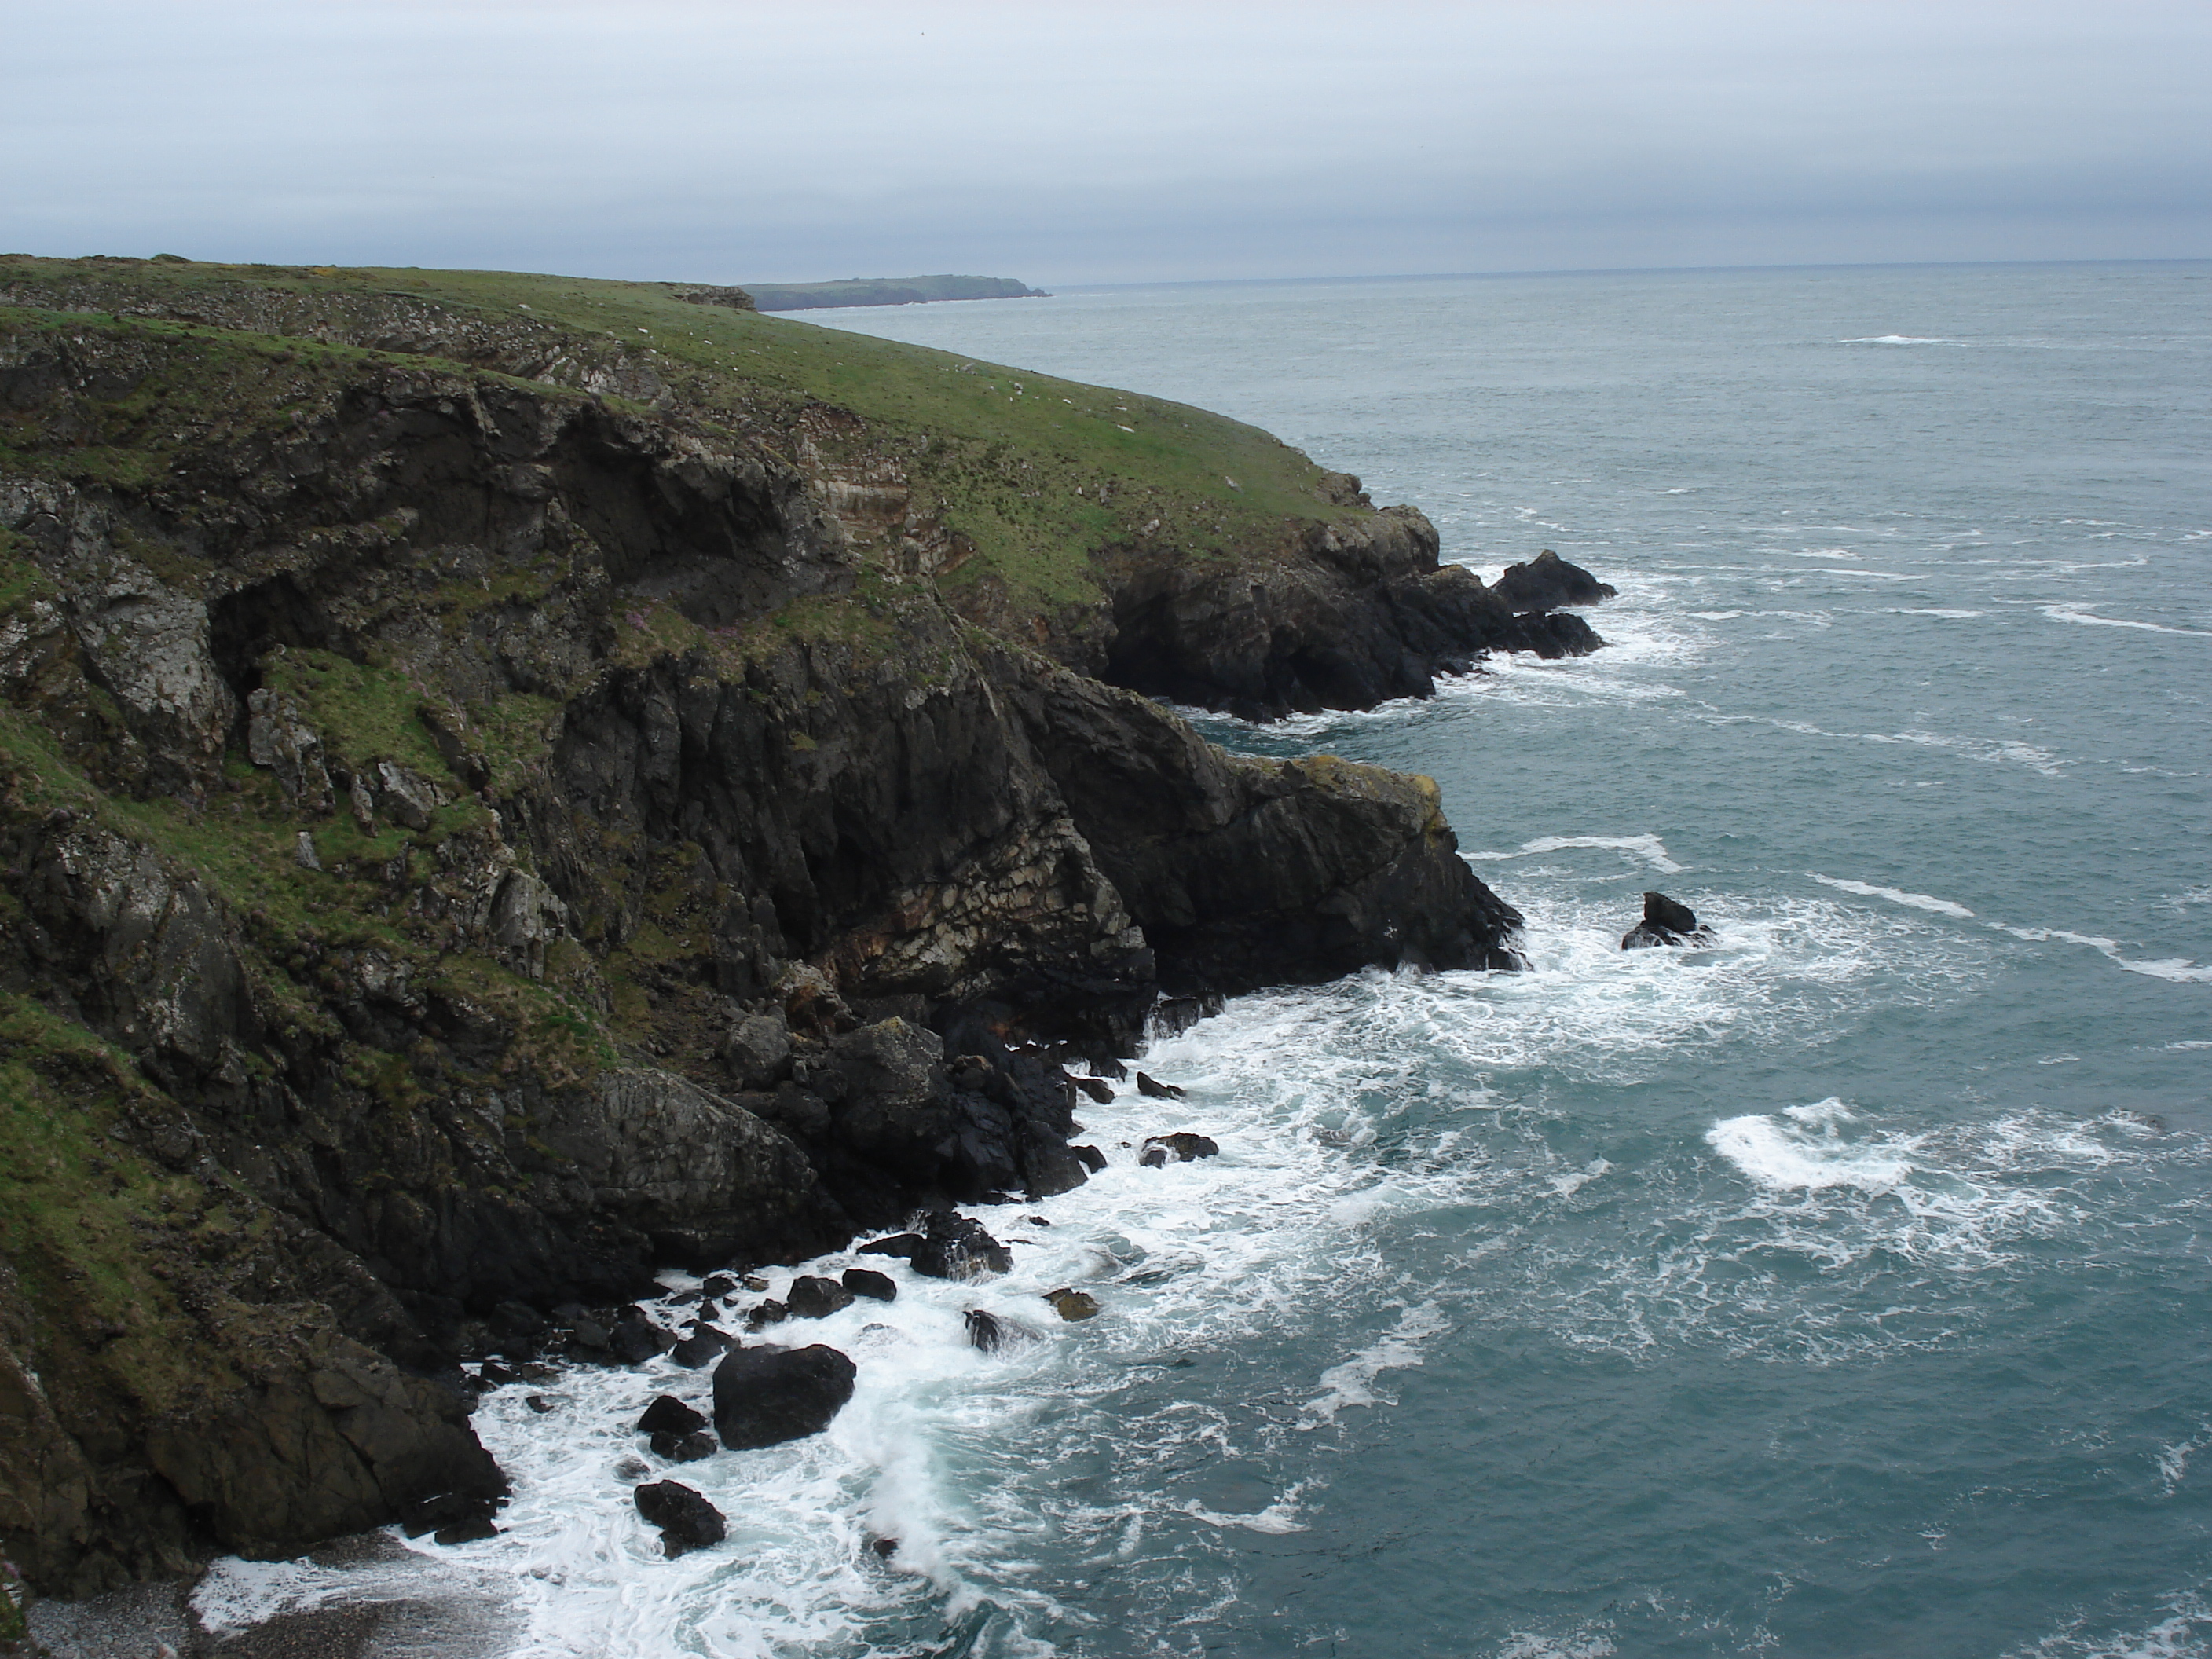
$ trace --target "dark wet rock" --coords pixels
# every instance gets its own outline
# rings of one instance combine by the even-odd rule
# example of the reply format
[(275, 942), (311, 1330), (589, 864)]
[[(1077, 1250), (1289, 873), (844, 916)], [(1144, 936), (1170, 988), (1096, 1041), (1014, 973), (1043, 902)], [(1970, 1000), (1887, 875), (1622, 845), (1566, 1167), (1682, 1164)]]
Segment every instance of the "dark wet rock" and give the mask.
[(1084, 1321), (1094, 1316), (1099, 1310), (1099, 1303), (1089, 1293), (1067, 1287), (1062, 1287), (1043, 1293), (1042, 1298), (1053, 1305), (1061, 1319), (1071, 1322)]
[(724, 1446), (737, 1451), (771, 1445), (821, 1432), (853, 1395), (856, 1370), (848, 1356), (824, 1345), (792, 1350), (742, 1349), (726, 1355), (714, 1373), (714, 1427)]
[(686, 1433), (706, 1427), (709, 1419), (705, 1414), (672, 1396), (664, 1395), (657, 1397), (650, 1403), (635, 1425), (637, 1432), (650, 1434), (661, 1432)]
[(1545, 611), (1565, 606), (1588, 605), (1617, 596), (1617, 589), (1601, 581), (1586, 570), (1560, 558), (1554, 550), (1546, 549), (1533, 561), (1508, 566), (1491, 590), (1515, 612)]
[(526, 1404), (532, 1412), (542, 1414), (550, 1413), (556, 1408), (554, 1404), (547, 1400), (542, 1395), (534, 1394), (526, 1397)]
[(1088, 1171), (1094, 1174), (1107, 1168), (1108, 1161), (1103, 1152), (1095, 1146), (1084, 1145), (1071, 1147), (1071, 1151), (1083, 1164)]
[(1219, 1151), (1218, 1145), (1209, 1137), (1190, 1132), (1176, 1132), (1164, 1135), (1148, 1138), (1143, 1145), (1139, 1161), (1142, 1167), (1164, 1168), (1169, 1161), (1187, 1162), (1217, 1156)]
[(713, 1363), (722, 1354), (736, 1345), (736, 1339), (712, 1325), (702, 1323), (690, 1335), (677, 1343), (669, 1354), (677, 1364), (688, 1369), (697, 1370)]
[(770, 1299), (756, 1305), (746, 1316), (747, 1328), (757, 1331), (769, 1325), (784, 1322), (790, 1317), (790, 1309), (781, 1300)]
[(870, 1269), (856, 1267), (846, 1269), (841, 1276), (842, 1286), (854, 1296), (886, 1302), (896, 1300), (897, 1285), (889, 1275)]
[(731, 1295), (738, 1287), (738, 1280), (727, 1273), (716, 1273), (706, 1279), (701, 1287), (702, 1298), (719, 1298)]
[(659, 1530), (667, 1556), (671, 1559), (721, 1542), (726, 1535), (726, 1522), (723, 1515), (697, 1491), (676, 1482), (665, 1480), (636, 1486), (633, 1495), (637, 1509), (645, 1520)]
[(1036, 1333), (1014, 1320), (980, 1309), (971, 1309), (965, 1311), (963, 1319), (969, 1340), (972, 1346), (984, 1353), (994, 1353), (1011, 1345), (1036, 1340)]
[(873, 1239), (860, 1248), (862, 1256), (896, 1256), (911, 1261), (916, 1249), (922, 1248), (922, 1235), (916, 1232), (894, 1232), (889, 1239)]
[(507, 1300), (495, 1305), (487, 1319), (488, 1327), (495, 1336), (507, 1340), (524, 1340), (543, 1335), (549, 1328), (549, 1322), (537, 1310), (520, 1301)]
[(487, 1389), (506, 1385), (520, 1380), (520, 1373), (493, 1360), (486, 1359), (479, 1364), (477, 1376), (480, 1382)]
[(503, 1500), (496, 1496), (473, 1492), (445, 1492), (434, 1494), (405, 1506), (399, 1517), (403, 1530), (410, 1539), (434, 1533), (441, 1544), (461, 1540), (444, 1536), (447, 1532), (483, 1528), (483, 1531), (470, 1531), (471, 1537), (491, 1536), (498, 1530), (490, 1524)]
[(1140, 1071), (1136, 1075), (1136, 1082), (1139, 1094), (1151, 1098), (1180, 1099), (1184, 1097), (1185, 1091), (1180, 1086), (1162, 1082)]
[(641, 1316), (623, 1320), (613, 1330), (609, 1346), (612, 1352), (625, 1364), (638, 1364), (646, 1363), (676, 1346), (674, 1335)]
[(927, 1277), (949, 1279), (967, 1279), (1012, 1270), (1012, 1258), (1006, 1249), (978, 1222), (948, 1211), (933, 1212), (926, 1218), (924, 1241), (910, 1259), (915, 1272)]
[(1109, 1082), (1100, 1077), (1073, 1074), (1069, 1078), (1072, 1083), (1094, 1102), (1101, 1104), (1109, 1103), (1117, 1097)]
[(1700, 945), (1716, 942), (1711, 929), (1699, 924), (1692, 910), (1661, 893), (1648, 891), (1644, 894), (1644, 919), (1622, 939), (1622, 950), (1664, 946)]
[(887, 1560), (896, 1553), (899, 1547), (900, 1540), (895, 1538), (881, 1537), (872, 1540), (872, 1547), (878, 1557)]
[(820, 1276), (805, 1275), (795, 1278), (785, 1298), (791, 1317), (822, 1319), (853, 1304), (855, 1293), (839, 1282)]
[(649, 1443), (653, 1454), (665, 1461), (678, 1462), (697, 1461), (714, 1455), (722, 1449), (715, 1437), (703, 1431), (679, 1433), (664, 1431), (652, 1435)]
[(589, 1316), (579, 1316), (573, 1321), (569, 1328), (574, 1342), (587, 1349), (604, 1351), (611, 1351), (612, 1340), (612, 1328), (608, 1325)]
[(1048, 1228), (1053, 1224), (1048, 1218), (1040, 1215), (1031, 1215), (1024, 1218), (1028, 1223), (1036, 1226)]

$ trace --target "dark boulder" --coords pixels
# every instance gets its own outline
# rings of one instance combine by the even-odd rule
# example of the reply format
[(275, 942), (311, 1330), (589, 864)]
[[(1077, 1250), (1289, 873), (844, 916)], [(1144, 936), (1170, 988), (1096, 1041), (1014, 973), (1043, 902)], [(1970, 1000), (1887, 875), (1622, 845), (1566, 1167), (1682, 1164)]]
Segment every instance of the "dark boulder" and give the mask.
[(622, 1320), (611, 1333), (610, 1349), (623, 1363), (634, 1365), (646, 1363), (677, 1346), (673, 1335), (640, 1315)]
[(1716, 939), (1711, 929), (1701, 925), (1689, 908), (1658, 892), (1648, 891), (1644, 894), (1644, 919), (1622, 939), (1622, 950), (1664, 946), (1680, 946), (1711, 944)]
[(737, 1289), (738, 1281), (728, 1273), (718, 1273), (708, 1277), (700, 1286), (702, 1299), (719, 1298), (731, 1295)]
[(1490, 589), (1515, 612), (1550, 611), (1563, 606), (1588, 605), (1617, 596), (1617, 589), (1599, 580), (1588, 571), (1561, 558), (1548, 548), (1530, 562), (1509, 566)]
[(756, 1305), (747, 1315), (746, 1324), (749, 1330), (758, 1330), (769, 1325), (785, 1322), (790, 1316), (790, 1309), (781, 1300), (770, 1299)]
[(410, 1539), (432, 1533), (439, 1543), (450, 1544), (495, 1535), (499, 1529), (491, 1522), (505, 1499), (483, 1492), (445, 1492), (431, 1495), (404, 1507), (400, 1517), (403, 1530)]
[(948, 1211), (938, 1211), (926, 1217), (924, 1242), (910, 1259), (915, 1272), (928, 1277), (950, 1279), (969, 1279), (988, 1273), (1007, 1273), (1012, 1267), (1011, 1253), (978, 1222)]
[(1135, 1076), (1139, 1094), (1151, 1098), (1180, 1099), (1184, 1097), (1185, 1091), (1180, 1086), (1162, 1082), (1140, 1071)]
[(1095, 1146), (1084, 1145), (1070, 1147), (1071, 1153), (1080, 1161), (1090, 1173), (1095, 1174), (1107, 1168), (1108, 1160), (1103, 1152)]
[(1093, 1076), (1071, 1075), (1070, 1080), (1073, 1085), (1096, 1103), (1103, 1104), (1113, 1102), (1116, 1097), (1111, 1084), (1103, 1078)]
[(1218, 1155), (1218, 1145), (1209, 1137), (1190, 1132), (1176, 1132), (1169, 1134), (1148, 1138), (1142, 1147), (1139, 1162), (1142, 1167), (1163, 1168), (1169, 1161), (1188, 1162)]
[(728, 1354), (714, 1373), (714, 1426), (724, 1445), (733, 1450), (769, 1446), (822, 1432), (854, 1394), (856, 1368), (846, 1355), (823, 1345), (793, 1350), (742, 1349)]
[(670, 1352), (670, 1356), (678, 1364), (696, 1370), (713, 1362), (735, 1345), (735, 1339), (712, 1325), (702, 1323), (692, 1334), (677, 1343)]
[(696, 1431), (683, 1433), (664, 1431), (653, 1434), (649, 1444), (653, 1455), (667, 1462), (681, 1462), (696, 1461), (714, 1455), (721, 1448), (715, 1437), (705, 1432)]
[(845, 1270), (842, 1276), (842, 1287), (854, 1296), (889, 1302), (897, 1299), (896, 1283), (887, 1275), (873, 1270), (856, 1267)]
[(690, 1405), (664, 1394), (650, 1403), (635, 1425), (635, 1431), (649, 1434), (665, 1432), (682, 1434), (704, 1428), (708, 1421), (708, 1417)]
[(854, 1302), (854, 1293), (839, 1282), (820, 1276), (803, 1275), (794, 1279), (785, 1299), (791, 1318), (823, 1318), (838, 1311)]
[(665, 1480), (640, 1486), (634, 1489), (634, 1500), (643, 1519), (660, 1531), (665, 1553), (670, 1559), (723, 1541), (726, 1532), (724, 1516), (698, 1492), (676, 1482)]
[(1067, 1287), (1062, 1287), (1043, 1293), (1042, 1298), (1054, 1306), (1061, 1319), (1072, 1322), (1085, 1321), (1094, 1316), (1099, 1310), (1099, 1303), (1089, 1293)]
[(1007, 1327), (995, 1316), (986, 1310), (970, 1309), (963, 1316), (969, 1341), (980, 1351), (988, 1353), (997, 1352), (1008, 1339)]
[(906, 1232), (876, 1240), (860, 1247), (858, 1253), (880, 1255), (910, 1260), (927, 1242), (921, 1233)]

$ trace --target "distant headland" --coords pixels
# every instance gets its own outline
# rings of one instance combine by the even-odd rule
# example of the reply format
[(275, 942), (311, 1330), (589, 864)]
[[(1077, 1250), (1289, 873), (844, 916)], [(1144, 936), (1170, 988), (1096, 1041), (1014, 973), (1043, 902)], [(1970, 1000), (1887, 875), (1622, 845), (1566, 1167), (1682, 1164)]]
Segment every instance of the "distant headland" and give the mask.
[(833, 307), (902, 305), (945, 301), (1051, 296), (1016, 279), (961, 275), (939, 275), (898, 278), (859, 278), (811, 283), (744, 284), (759, 311), (774, 312)]

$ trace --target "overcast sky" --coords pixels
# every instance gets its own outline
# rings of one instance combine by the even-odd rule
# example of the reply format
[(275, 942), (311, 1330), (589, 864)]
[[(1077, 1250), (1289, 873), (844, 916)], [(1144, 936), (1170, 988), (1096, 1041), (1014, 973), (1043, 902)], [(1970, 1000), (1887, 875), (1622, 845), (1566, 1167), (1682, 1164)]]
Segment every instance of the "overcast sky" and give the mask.
[(1779, 263), (2212, 256), (2212, 3), (1856, 0), (1269, 3), (827, 0), (0, 0), (0, 252), (179, 253), (209, 259), (485, 267), (718, 282), (971, 270), (1042, 283)]

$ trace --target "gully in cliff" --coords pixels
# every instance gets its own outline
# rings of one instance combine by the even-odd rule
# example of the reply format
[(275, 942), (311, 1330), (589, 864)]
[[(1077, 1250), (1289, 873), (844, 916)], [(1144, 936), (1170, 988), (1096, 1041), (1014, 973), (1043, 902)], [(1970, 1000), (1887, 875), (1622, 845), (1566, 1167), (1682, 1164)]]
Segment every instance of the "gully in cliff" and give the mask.
[[(789, 1263), (954, 1206), (1078, 1186), (1100, 1154), (1076, 1146), (1073, 1064), (1133, 1054), (1152, 1009), (1382, 966), (1511, 968), (1517, 915), (1462, 859), (1433, 782), (1328, 757), (1240, 757), (1206, 742), (1156, 696), (1261, 718), (1421, 694), (1489, 651), (1593, 649), (1578, 605), (1602, 586), (1547, 555), (1492, 587), (1439, 559), (1434, 527), (1246, 426), (1157, 400), (1026, 376), (1055, 423), (1008, 438), (1006, 372), (771, 319), (708, 291), (531, 277), (0, 258), (0, 1060), (15, 1111), (0, 1132), (0, 1548), (44, 1592), (82, 1595), (227, 1551), (280, 1554), (447, 1496), (487, 1516), (504, 1485), (468, 1427), (484, 1357), (541, 1386), (560, 1364), (649, 1360), (676, 1337), (619, 1310), (659, 1293), (654, 1270)], [(742, 1403), (757, 1358), (700, 1311), (680, 1353), (716, 1370), (716, 1419), (748, 1442), (800, 1408)], [(791, 1400), (849, 1389), (824, 1359)], [(960, 1244), (933, 1219), (918, 1249)]]

